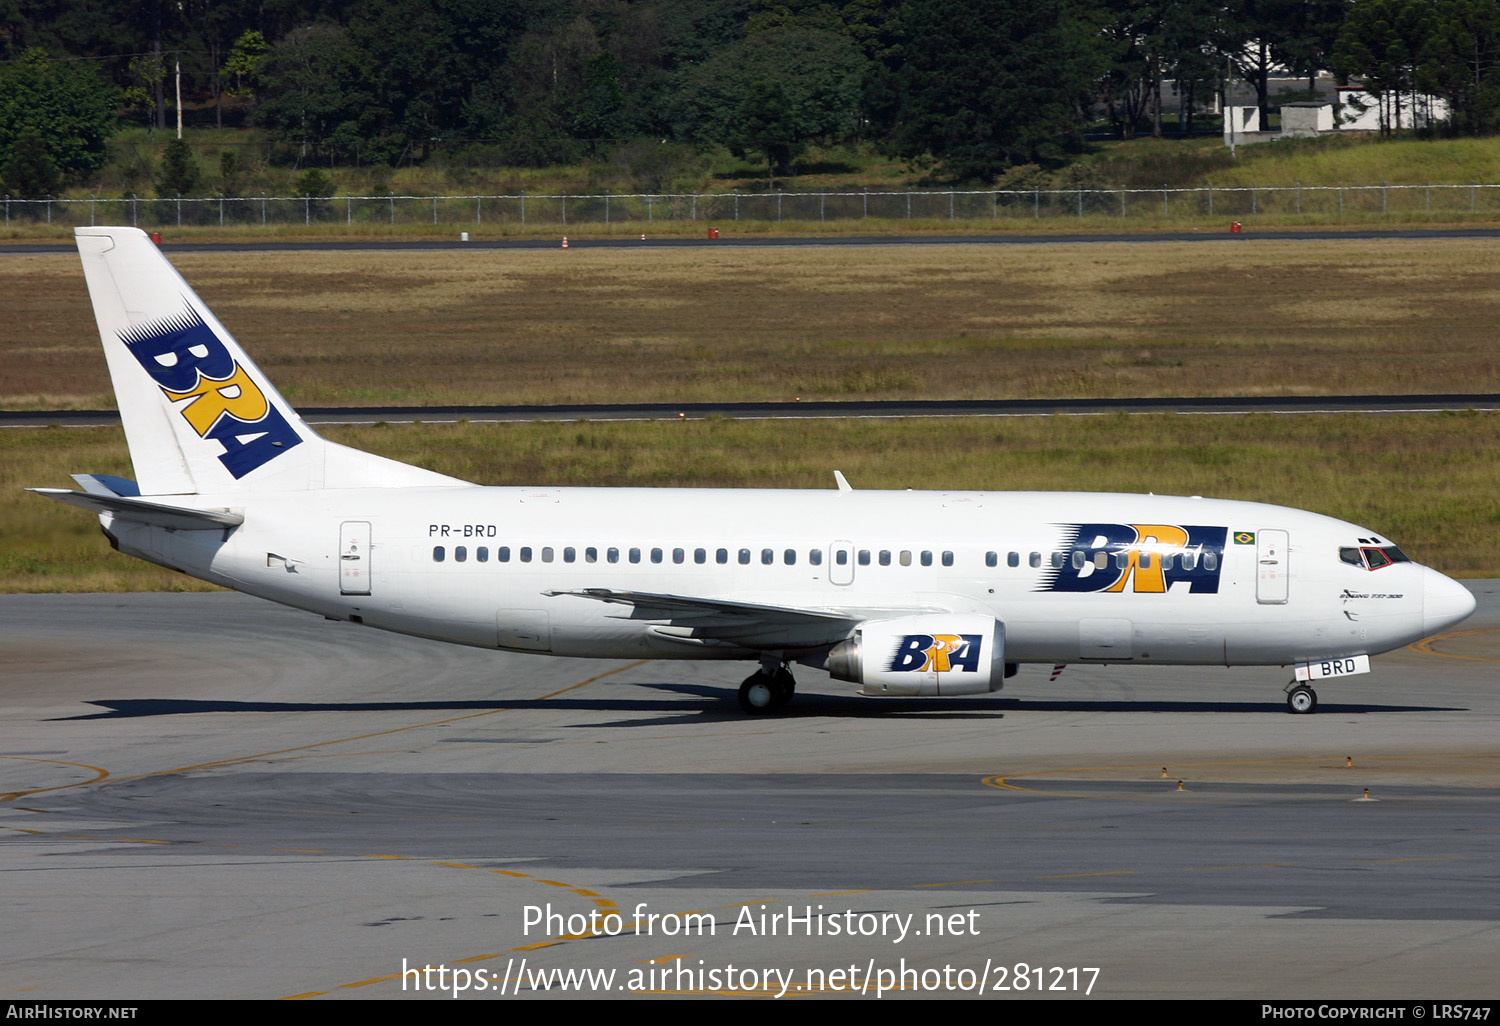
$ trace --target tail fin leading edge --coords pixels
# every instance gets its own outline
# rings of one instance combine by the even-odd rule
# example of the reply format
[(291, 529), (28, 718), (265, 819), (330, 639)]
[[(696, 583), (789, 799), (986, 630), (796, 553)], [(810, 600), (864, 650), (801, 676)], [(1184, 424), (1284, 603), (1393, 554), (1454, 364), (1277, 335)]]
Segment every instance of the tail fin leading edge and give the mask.
[(300, 418), (144, 232), (124, 227), (76, 228), (75, 235), (141, 493), (159, 495), (378, 486), (457, 485), (465, 482), (329, 443), (319, 436)]

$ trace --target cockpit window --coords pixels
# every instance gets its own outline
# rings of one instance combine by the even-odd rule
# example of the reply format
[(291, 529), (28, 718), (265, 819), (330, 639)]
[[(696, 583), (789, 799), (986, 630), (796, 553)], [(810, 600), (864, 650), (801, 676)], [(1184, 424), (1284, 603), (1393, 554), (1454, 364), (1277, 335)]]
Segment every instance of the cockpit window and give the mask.
[(1401, 562), (1411, 562), (1410, 558), (1395, 545), (1378, 546), (1365, 546), (1356, 547), (1340, 547), (1339, 552), (1340, 561), (1353, 566), (1366, 568), (1373, 571)]

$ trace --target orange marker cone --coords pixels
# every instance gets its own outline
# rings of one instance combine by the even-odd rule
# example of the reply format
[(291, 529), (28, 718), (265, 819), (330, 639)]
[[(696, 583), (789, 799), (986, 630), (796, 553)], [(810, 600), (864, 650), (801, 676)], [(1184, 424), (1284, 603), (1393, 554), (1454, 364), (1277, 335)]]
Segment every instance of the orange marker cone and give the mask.
[(564, 249), (569, 248), (568, 238), (565, 236), (562, 237), (561, 248)]

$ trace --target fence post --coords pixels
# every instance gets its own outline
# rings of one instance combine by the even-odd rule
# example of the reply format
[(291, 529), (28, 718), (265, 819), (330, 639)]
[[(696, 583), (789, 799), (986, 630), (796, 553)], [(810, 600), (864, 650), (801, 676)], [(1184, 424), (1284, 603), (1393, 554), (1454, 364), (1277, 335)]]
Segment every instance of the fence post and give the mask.
[(654, 196), (648, 194), (646, 197), (648, 209), (648, 222), (652, 222), (654, 219)]
[(476, 226), (482, 223), (482, 196), (476, 196)]
[(132, 227), (138, 227), (137, 204), (137, 195), (133, 192), (131, 197), (132, 207)]
[(1258, 214), (1257, 188), (1251, 186), (1252, 200), (1252, 214)]
[(5, 196), (5, 223), (8, 228), (10, 221), (10, 198), (8, 192)]
[(868, 190), (864, 191), (863, 196), (862, 219), (868, 219)]
[(738, 193), (734, 193), (734, 220), (739, 221), (739, 197)]
[(266, 196), (263, 191), (262, 198), (262, 224), (265, 225), (267, 220), (266, 203)]
[(1430, 213), (1430, 185), (1425, 187), (1425, 212)]
[(950, 220), (953, 220), (955, 216), (955, 208), (954, 191), (950, 189)]
[(1388, 183), (1383, 181), (1382, 186), (1382, 214), (1385, 215), (1388, 213), (1387, 190)]
[(304, 196), (305, 214), (305, 225), (310, 226), (310, 196)]
[(1211, 184), (1208, 188), (1208, 212), (1209, 216), (1213, 216), (1214, 212), (1213, 191)]
[(566, 193), (564, 192), (561, 196), (561, 220), (563, 225), (566, 226), (567, 222), (566, 215)]
[(224, 196), (221, 190), (219, 201), (219, 225), (222, 229), (224, 222)]
[(1339, 214), (1342, 215), (1344, 211), (1344, 189), (1341, 183), (1338, 188)]
[(605, 202), (606, 222), (607, 226), (610, 222), (610, 195), (608, 191), (605, 192)]
[(1126, 215), (1126, 203), (1125, 190), (1123, 187), (1120, 191), (1120, 215), (1123, 220)]
[(992, 220), (993, 220), (998, 218), (998, 192), (992, 193)]
[(1081, 218), (1083, 215), (1083, 201), (1082, 199), (1083, 191), (1080, 186), (1077, 192), (1077, 216)]
[(347, 195), (346, 196), (346, 225), (352, 226), (352, 197)]
[(1164, 209), (1164, 217), (1169, 215), (1169, 201), (1167, 187), (1164, 182), (1162, 193)]
[(437, 194), (433, 193), (433, 214), (432, 221), (433, 225), (437, 225)]
[(777, 219), (778, 223), (782, 221), (782, 207), (783, 191), (778, 189), (777, 198)]
[(389, 198), (389, 219), (391, 224), (394, 224), (394, 195)]
[(1039, 219), (1039, 187), (1034, 187), (1034, 219)]
[(90, 227), (95, 226), (96, 220), (96, 211), (97, 195), (92, 193), (90, 201), (91, 216), (90, 219)]
[(820, 193), (820, 224), (826, 220), (825, 216), (826, 204), (826, 194)]
[(523, 227), (526, 223), (526, 197), (523, 190), (520, 194), (520, 220)]
[(1296, 184), (1296, 213), (1300, 215), (1301, 211), (1301, 202), (1300, 204), (1301, 191), (1300, 180)]
[(181, 194), (178, 192), (176, 201), (177, 215), (177, 224), (180, 228), (182, 222), (181, 217)]
[(697, 200), (698, 196), (696, 192), (692, 194), (691, 213), (691, 219), (696, 221), (696, 214)]
[(906, 203), (906, 218), (910, 219), (912, 215), (911, 198), (911, 193), (909, 190), (905, 193)]

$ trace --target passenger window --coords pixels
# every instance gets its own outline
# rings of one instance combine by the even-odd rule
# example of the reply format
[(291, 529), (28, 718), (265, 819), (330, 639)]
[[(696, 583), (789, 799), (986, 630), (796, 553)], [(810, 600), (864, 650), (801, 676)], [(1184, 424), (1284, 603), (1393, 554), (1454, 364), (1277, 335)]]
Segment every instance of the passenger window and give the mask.
[(497, 551), (497, 561), (504, 563), (510, 561), (511, 553), (509, 546), (502, 546)]
[(543, 547), (541, 551), (542, 561), (549, 563), (553, 561), (554, 555), (554, 551), (552, 547), (548, 546), (549, 547)]
[(795, 565), (797, 559), (795, 550), (790, 548), (785, 550), (784, 555), (784, 563), (787, 565)]
[(445, 558), (445, 546), (435, 546), (433, 550), (433, 562), (443, 562)]
[(762, 549), (761, 558), (761, 565), (772, 565), (774, 561), (774, 551), (769, 548)]
[(598, 551), (596, 547), (586, 547), (584, 554), (584, 559), (586, 563), (593, 563), (597, 562), (598, 556)]
[(716, 549), (715, 558), (717, 564), (728, 564), (728, 550), (723, 548)]
[(1093, 563), (1095, 568), (1101, 570), (1107, 569), (1109, 560), (1109, 554), (1104, 551), (1096, 551), (1093, 558)]
[(650, 561), (654, 564), (660, 564), (663, 560), (663, 550), (659, 547), (653, 547), (650, 552)]
[(487, 562), (489, 557), (489, 551), (487, 547), (481, 546), (476, 549), (476, 560), (479, 562)]
[(954, 564), (954, 555), (952, 551), (943, 551), (941, 558), (942, 564), (945, 567), (952, 567)]
[(532, 561), (532, 551), (531, 547), (521, 547), (519, 550), (519, 558), (521, 562), (528, 563)]
[(672, 556), (674, 564), (681, 564), (685, 562), (686, 558), (686, 553), (685, 549), (678, 547), (674, 547)]
[(707, 560), (707, 556), (706, 549), (702, 548), (696, 548), (694, 551), (694, 562), (697, 564), (705, 564)]
[(1015, 551), (1010, 551), (1007, 556), (1007, 565), (1011, 568), (1017, 568), (1020, 564), (1020, 554)]
[(1193, 571), (1196, 567), (1197, 561), (1196, 554), (1192, 552), (1183, 552), (1181, 555), (1181, 568), (1185, 571)]
[(748, 565), (751, 561), (751, 551), (747, 548), (741, 548), (738, 552), (738, 561), (740, 565)]
[(1219, 561), (1217, 553), (1211, 552), (1203, 553), (1202, 565), (1204, 570), (1211, 572), (1217, 570)]
[(848, 564), (848, 558), (849, 554), (846, 550), (840, 549), (835, 551), (835, 563), (839, 566), (844, 566)]
[[(998, 553), (994, 551), (987, 551), (985, 558), (985, 566), (994, 568), (998, 566)], [(1010, 557), (1013, 561), (1015, 554), (1011, 553)], [(1014, 567), (1014, 561), (1009, 564)]]
[(809, 550), (808, 556), (808, 560), (811, 565), (820, 566), (822, 562), (822, 551), (818, 549)]
[(1029, 560), (1029, 566), (1032, 568), (1040, 568), (1042, 564), (1042, 560), (1041, 553), (1035, 551), (1030, 553)]
[(864, 566), (870, 565), (871, 559), (871, 551), (862, 549), (858, 553), (858, 561), (859, 565)]
[(631, 547), (628, 552), (628, 558), (630, 563), (635, 564), (639, 564), (641, 561), (641, 549), (638, 547)]
[(576, 561), (576, 551), (575, 547), (570, 546), (563, 549), (563, 561), (566, 563), (572, 563)]
[(467, 546), (456, 546), (454, 552), (454, 558), (456, 562), (462, 562), (467, 560)]
[(1074, 569), (1082, 569), (1085, 562), (1085, 553), (1081, 550), (1073, 550), (1071, 562)]
[[(912, 554), (910, 550), (901, 550), (899, 554), (899, 562), (901, 566), (908, 567), (912, 564)], [(930, 565), (930, 553), (924, 553), (924, 557), (923, 565)]]
[(606, 555), (607, 562), (612, 563), (619, 563), (620, 551), (617, 547), (608, 547)]
[(889, 566), (891, 562), (891, 554), (890, 550), (881, 550), (879, 553), (879, 565), (884, 566)]
[(1139, 563), (1140, 569), (1152, 569), (1154, 554), (1148, 551), (1140, 554)]

